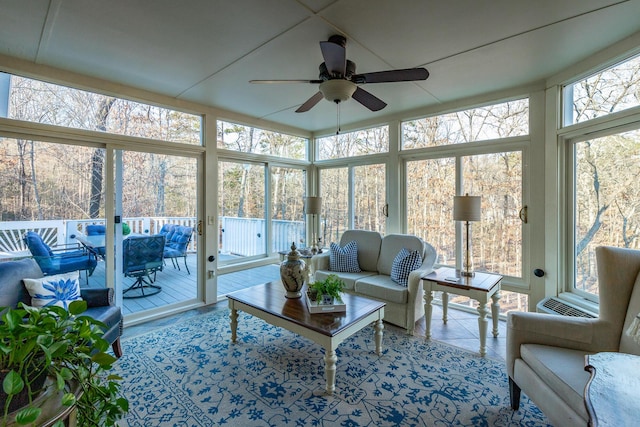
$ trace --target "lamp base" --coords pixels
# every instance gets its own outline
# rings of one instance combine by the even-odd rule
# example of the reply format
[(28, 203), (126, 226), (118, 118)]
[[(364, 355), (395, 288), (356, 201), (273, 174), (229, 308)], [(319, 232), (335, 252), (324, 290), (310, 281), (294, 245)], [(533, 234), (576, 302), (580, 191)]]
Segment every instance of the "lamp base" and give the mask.
[(475, 272), (471, 271), (460, 271), (460, 276), (465, 277), (473, 277), (475, 276)]

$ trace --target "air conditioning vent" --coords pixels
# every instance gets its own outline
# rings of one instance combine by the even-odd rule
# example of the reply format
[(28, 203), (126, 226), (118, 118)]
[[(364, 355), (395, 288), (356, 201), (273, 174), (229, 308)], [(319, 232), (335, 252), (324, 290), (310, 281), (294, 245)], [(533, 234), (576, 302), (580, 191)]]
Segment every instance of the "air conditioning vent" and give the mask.
[(579, 317), (594, 318), (598, 317), (593, 314), (588, 312), (581, 308), (573, 305), (554, 297), (550, 297), (539, 302), (536, 307), (538, 312), (552, 314), (558, 314), (566, 316)]

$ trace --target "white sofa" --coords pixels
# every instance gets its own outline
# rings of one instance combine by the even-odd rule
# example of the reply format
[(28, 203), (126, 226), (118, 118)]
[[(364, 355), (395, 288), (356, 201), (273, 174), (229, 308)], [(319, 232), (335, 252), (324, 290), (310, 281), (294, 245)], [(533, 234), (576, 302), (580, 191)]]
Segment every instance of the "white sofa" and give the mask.
[[(344, 246), (348, 243), (355, 240), (358, 246), (358, 263), (362, 272), (356, 273), (331, 271), (329, 250), (312, 258), (311, 265), (314, 272), (314, 281), (322, 280), (331, 274), (335, 274), (345, 282), (345, 292), (375, 299), (386, 303), (384, 320), (388, 322), (406, 329), (409, 334), (413, 333), (414, 325), (417, 320), (424, 316), (424, 305), (422, 284), (420, 278), (432, 271), (436, 256), (436, 252), (433, 247), (414, 235), (391, 234), (384, 236), (377, 232), (361, 230), (347, 230), (341, 237), (340, 246)], [(419, 269), (412, 271), (409, 275), (407, 288), (396, 283), (390, 278), (393, 260), (402, 248), (412, 251), (418, 250), (422, 255), (422, 264)]]
[(613, 247), (598, 247), (596, 251), (599, 291), (599, 318), (593, 319), (534, 313), (511, 312), (508, 316), (506, 365), (508, 374), (512, 408), (518, 410), (521, 390), (542, 410), (554, 426), (587, 426), (588, 417), (584, 402), (584, 390), (590, 374), (584, 370), (585, 355), (600, 352), (620, 352), (640, 355), (640, 345), (624, 333), (640, 310), (640, 251)]

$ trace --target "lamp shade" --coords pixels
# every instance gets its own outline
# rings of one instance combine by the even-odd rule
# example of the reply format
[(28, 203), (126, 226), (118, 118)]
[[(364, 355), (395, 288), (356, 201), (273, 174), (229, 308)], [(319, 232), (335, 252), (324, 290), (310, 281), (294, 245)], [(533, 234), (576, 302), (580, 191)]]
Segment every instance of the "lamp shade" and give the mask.
[(320, 214), (322, 198), (313, 196), (314, 197), (306, 197), (306, 214), (315, 215)]
[(454, 196), (453, 219), (457, 221), (481, 221), (481, 196), (472, 196), (466, 195), (464, 196)]

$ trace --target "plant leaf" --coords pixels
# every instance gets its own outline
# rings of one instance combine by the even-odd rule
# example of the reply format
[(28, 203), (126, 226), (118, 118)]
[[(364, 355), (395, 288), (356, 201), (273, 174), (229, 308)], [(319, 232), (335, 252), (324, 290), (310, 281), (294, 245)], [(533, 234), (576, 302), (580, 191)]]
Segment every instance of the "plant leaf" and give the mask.
[(35, 422), (40, 415), (42, 411), (40, 408), (28, 407), (27, 408), (20, 410), (16, 416), (16, 422), (21, 425), (25, 425), (30, 424)]
[(77, 315), (87, 310), (87, 302), (83, 300), (77, 300), (70, 303), (68, 309), (69, 313), (73, 315)]
[(12, 370), (8, 372), (8, 373), (3, 381), (3, 391), (8, 395), (15, 395), (19, 393), (24, 387), (24, 382), (20, 375), (16, 371)]

